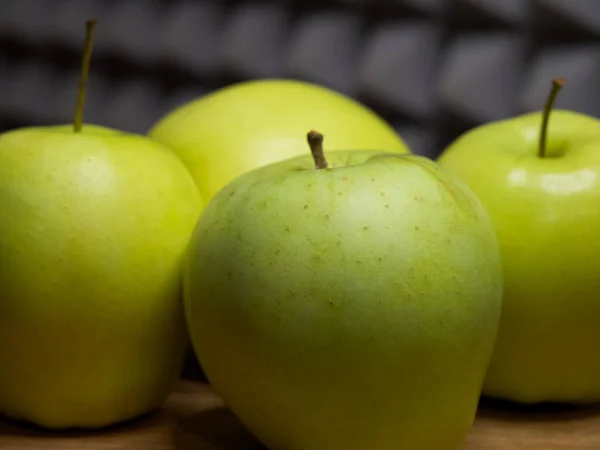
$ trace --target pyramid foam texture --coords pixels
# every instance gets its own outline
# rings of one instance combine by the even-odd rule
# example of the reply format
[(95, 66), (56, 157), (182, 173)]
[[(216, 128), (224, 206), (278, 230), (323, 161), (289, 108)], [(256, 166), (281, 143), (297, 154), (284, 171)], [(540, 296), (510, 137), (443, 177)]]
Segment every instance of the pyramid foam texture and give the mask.
[(85, 121), (144, 133), (166, 112), (186, 101), (236, 81), (270, 77), (282, 77), (313, 81), (346, 94), (368, 105), (390, 122), (416, 152), (434, 158), (457, 134), (482, 123), (541, 108), (553, 77), (564, 76), (569, 82), (557, 100), (557, 106), (600, 117), (600, 0), (298, 0), (262, 1), (227, 0), (1, 0), (0, 13), (0, 130), (28, 125), (70, 121), (74, 106), (85, 19), (96, 18), (98, 23)]

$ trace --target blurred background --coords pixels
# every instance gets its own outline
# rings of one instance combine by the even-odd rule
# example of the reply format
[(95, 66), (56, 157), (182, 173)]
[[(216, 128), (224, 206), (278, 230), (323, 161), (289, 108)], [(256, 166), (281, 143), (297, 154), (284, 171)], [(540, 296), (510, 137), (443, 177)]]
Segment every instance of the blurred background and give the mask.
[(553, 77), (564, 76), (568, 83), (557, 99), (557, 106), (600, 117), (600, 0), (167, 0), (0, 0), (0, 130), (29, 125), (72, 121), (86, 18), (98, 18), (87, 100), (85, 121), (144, 134), (164, 113), (189, 100), (240, 80), (281, 77), (312, 81), (347, 94), (375, 109), (399, 131), (415, 152), (434, 158), (456, 135), (478, 124), (543, 107)]

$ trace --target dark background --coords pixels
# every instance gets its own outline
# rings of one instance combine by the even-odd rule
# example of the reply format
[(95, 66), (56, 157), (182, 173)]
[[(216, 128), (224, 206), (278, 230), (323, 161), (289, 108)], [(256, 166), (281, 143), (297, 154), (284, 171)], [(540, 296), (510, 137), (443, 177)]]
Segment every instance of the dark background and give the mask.
[(312, 0), (249, 1), (239, 0), (0, 0), (0, 130), (26, 125), (71, 122), (86, 18), (98, 18), (85, 121), (145, 133), (164, 113), (183, 102), (233, 82), (254, 78), (281, 77), (309, 80), (343, 92), (371, 106), (397, 128), (415, 152), (433, 157), (457, 134), (480, 123), (543, 107), (552, 77), (566, 76), (568, 83), (559, 96), (557, 105), (600, 117), (600, 0)]

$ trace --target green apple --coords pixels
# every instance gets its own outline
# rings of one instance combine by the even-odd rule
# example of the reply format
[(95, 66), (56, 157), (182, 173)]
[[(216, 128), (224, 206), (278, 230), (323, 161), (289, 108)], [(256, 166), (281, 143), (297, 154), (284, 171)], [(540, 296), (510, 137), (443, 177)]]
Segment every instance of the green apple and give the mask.
[(471, 426), (500, 320), (502, 286), (500, 256), (494, 232), (485, 211), (473, 193), (427, 158), (376, 151), (333, 151), (325, 162), (319, 133), (308, 134), (314, 156), (292, 158), (244, 174), (223, 188), (205, 208), (192, 237), (183, 270), (185, 310), (193, 346), (210, 382), (248, 429), (272, 450), (360, 450), (369, 449), (456, 450)]
[[(190, 174), (178, 158), (170, 150), (148, 138), (92, 125), (82, 125), (82, 101), (74, 125), (21, 128), (0, 134), (0, 385), (0, 413), (51, 428), (100, 427), (129, 419), (161, 406), (179, 372), (186, 341), (185, 320), (181, 298), (180, 265), (202, 205), (201, 197)], [(88, 39), (90, 44), (94, 22), (88, 22)], [(86, 55), (92, 51), (88, 43)]]
[(303, 138), (306, 129), (317, 127), (327, 135), (331, 148), (357, 149), (370, 148), (384, 148), (389, 151), (404, 153), (410, 151), (401, 138), (386, 122), (371, 110), (354, 100), (324, 87), (301, 81), (270, 79), (247, 81), (228, 86), (182, 105), (166, 115), (150, 130), (149, 135), (170, 148), (181, 158), (194, 178), (205, 201), (209, 201), (218, 190), (238, 176), (252, 169), (306, 153), (306, 144)]
[(484, 394), (525, 403), (548, 402), (587, 402), (600, 400), (600, 277), (597, 263), (600, 259), (600, 124), (598, 119), (567, 110), (554, 110), (549, 121), (552, 102), (564, 80), (557, 79), (544, 113), (534, 112), (483, 125), (462, 135), (445, 150), (438, 161), (445, 168), (461, 178), (476, 193), (488, 212), (497, 233), (503, 261), (505, 285), (502, 320), (498, 339), (485, 385)]

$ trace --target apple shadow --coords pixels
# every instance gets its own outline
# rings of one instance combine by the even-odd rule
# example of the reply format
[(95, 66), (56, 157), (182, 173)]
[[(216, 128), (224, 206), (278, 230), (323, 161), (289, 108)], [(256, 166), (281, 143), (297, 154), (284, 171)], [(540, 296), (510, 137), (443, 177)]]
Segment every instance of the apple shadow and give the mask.
[(100, 428), (71, 428), (58, 430), (46, 428), (31, 422), (9, 418), (4, 415), (0, 414), (0, 436), (5, 437), (20, 437), (49, 439), (82, 438), (91, 438), (99, 436), (106, 436), (117, 437), (121, 435), (126, 434), (159, 426), (162, 421), (162, 414), (160, 410), (156, 410), (132, 419), (112, 425)]
[(244, 427), (239, 419), (227, 407), (221, 407), (178, 419), (172, 428), (171, 442), (175, 450), (196, 450), (200, 448), (224, 450), (266, 450), (265, 446), (261, 443)]
[(489, 397), (481, 397), (478, 409), (478, 416), (488, 418), (519, 422), (525, 421), (530, 422), (574, 421), (596, 417), (600, 417), (600, 403), (593, 404), (579, 405), (549, 402), (532, 404), (523, 404), (501, 399)]
[(203, 369), (201, 365), (198, 361), (190, 344), (188, 346), (180, 375), (180, 379), (197, 381), (206, 383), (208, 381)]

